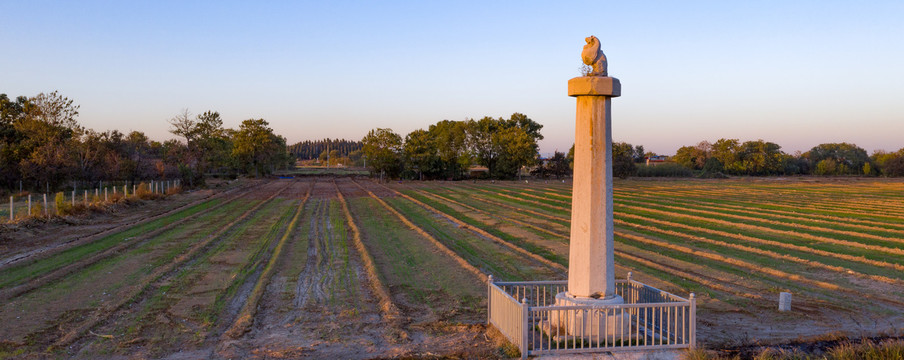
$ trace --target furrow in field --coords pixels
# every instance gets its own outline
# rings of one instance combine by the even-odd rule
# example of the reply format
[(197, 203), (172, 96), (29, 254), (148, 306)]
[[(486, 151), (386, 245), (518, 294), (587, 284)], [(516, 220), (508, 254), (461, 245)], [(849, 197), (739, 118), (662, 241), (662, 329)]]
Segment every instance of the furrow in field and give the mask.
[(257, 312), (258, 304), (266, 288), (275, 269), (275, 265), (282, 256), (282, 250), (295, 228), (301, 214), (309, 198), (314, 187), (314, 181), (308, 188), (304, 197), (300, 200), (296, 210), (291, 220), (279, 241), (275, 247), (265, 267), (235, 320), (224, 335), (233, 339), (238, 337), (250, 330)]
[(90, 243), (109, 236), (126, 231), (139, 226), (162, 219), (207, 202), (224, 197), (235, 192), (241, 192), (250, 188), (250, 185), (239, 188), (235, 188), (208, 196), (173, 208), (169, 208), (162, 212), (140, 220), (119, 224), (114, 226), (91, 234), (69, 239), (64, 239), (51, 246), (48, 246), (22, 253), (15, 254), (2, 259), (0, 259), (0, 270), (13, 266), (20, 266), (49, 257), (68, 249)]
[[(884, 282), (886, 283), (904, 285), (904, 280), (890, 278), (885, 276), (861, 273), (844, 267), (830, 265), (815, 261), (773, 251), (722, 241), (707, 238), (665, 229), (658, 227), (649, 226), (616, 219), (615, 224), (619, 225), (681, 238), (696, 242), (700, 242), (715, 245), (722, 247), (731, 248), (780, 260), (787, 260), (811, 267), (817, 267), (836, 272)], [(617, 236), (624, 232), (616, 231)]]
[[(700, 231), (716, 235), (744, 240), (752, 242), (806, 252), (828, 257), (832, 257), (848, 261), (853, 261), (875, 266), (904, 270), (904, 266), (888, 262), (868, 259), (864, 257), (825, 251), (786, 243), (726, 232), (660, 220), (657, 220), (626, 213), (617, 212), (616, 217), (623, 217), (634, 218), (647, 221), (651, 221), (665, 225), (688, 229), (694, 231)], [(529, 210), (509, 206), (510, 208), (525, 211)], [(680, 216), (681, 214), (668, 213), (667, 215), (675, 215)], [(563, 217), (558, 220), (567, 221)], [(838, 243), (833, 239), (829, 239), (833, 241), (826, 241)], [(728, 225), (733, 225), (733, 223), (728, 223)]]
[[(616, 196), (634, 199), (643, 200), (647, 202), (654, 202), (685, 206), (694, 206), (687, 209), (696, 208), (723, 211), (752, 215), (758, 219), (766, 217), (770, 219), (785, 219), (793, 221), (817, 223), (863, 230), (900, 234), (904, 235), (904, 230), (875, 226), (864, 225), (864, 223), (855, 223), (856, 220), (837, 217), (825, 216), (818, 218), (810, 217), (800, 213), (761, 209), (756, 211), (750, 210), (750, 207), (730, 205), (712, 205), (709, 203), (690, 199), (672, 200), (666, 198), (643, 194), (629, 193), (624, 193)], [(888, 225), (883, 223), (877, 224)]]
[[(49, 284), (67, 275), (139, 245), (152, 238), (221, 208), (233, 200), (247, 193), (242, 192), (227, 200), (214, 204), (212, 200), (197, 205), (198, 209), (186, 208), (184, 213), (177, 213), (173, 215), (185, 214), (185, 216), (137, 236), (126, 238), (119, 242), (117, 238), (99, 239), (95, 241), (109, 243), (95, 249), (89, 249), (85, 251), (78, 251), (80, 247), (71, 247), (73, 254), (65, 251), (59, 253), (59, 258), (51, 256), (26, 264), (4, 270), (8, 277), (18, 278), (15, 282), (9, 281), (8, 283), (15, 286), (0, 290), (0, 300), (8, 299), (25, 294), (36, 289)], [(16, 273), (28, 274), (24, 277)], [(213, 204), (202, 208), (205, 204)], [(93, 244), (85, 244), (86, 247)]]
[[(715, 280), (722, 284), (729, 283), (738, 283), (740, 279), (734, 278), (726, 278), (726, 274), (709, 269), (709, 275), (699, 275), (704, 271), (697, 271), (695, 275), (687, 271), (683, 271), (680, 273), (690, 279), (703, 285), (711, 284)], [(504, 217), (505, 221), (510, 221), (526, 227), (530, 227), (542, 232), (567, 240), (567, 234), (553, 232), (536, 226), (513, 219), (509, 217)], [(640, 253), (645, 252), (637, 248), (624, 244), (616, 244), (621, 248), (620, 253), (622, 255), (628, 254), (637, 258), (643, 257)], [(749, 291), (752, 288), (742, 289), (737, 289), (731, 290), (731, 294), (758, 299), (763, 298), (759, 295), (753, 294)], [(433, 195), (450, 202), (456, 203), (473, 211), (478, 212), (482, 212), (482, 210), (465, 205), (444, 197)], [(675, 267), (671, 267), (657, 263), (655, 267), (660, 270), (675, 269)], [(691, 264), (685, 264), (679, 268), (687, 270)], [(644, 259), (649, 262), (652, 263), (648, 254)], [(729, 289), (727, 286), (723, 286), (721, 290)], [(624, 233), (618, 233), (619, 237)], [(721, 277), (713, 277), (720, 274)], [(426, 192), (418, 191), (421, 194)]]
[(615, 256), (624, 258), (641, 264), (645, 266), (684, 278), (709, 288), (729, 294), (757, 299), (759, 296), (754, 294), (738, 291), (734, 288), (724, 285), (719, 281), (713, 281), (690, 273), (677, 268), (660, 264), (635, 255), (620, 251), (615, 251)]
[(570, 206), (566, 209), (561, 206), (553, 205), (546, 203), (534, 200), (526, 199), (504, 193), (496, 192), (489, 190), (481, 188), (475, 187), (470, 187), (472, 189), (495, 196), (504, 198), (518, 202), (531, 204), (538, 207), (543, 210), (556, 213), (570, 213)]
[(388, 287), (381, 281), (377, 267), (373, 257), (362, 241), (361, 233), (349, 209), (348, 203), (343, 195), (341, 190), (334, 182), (339, 200), (347, 223), (348, 223), (352, 233), (352, 238), (355, 247), (361, 258), (370, 286), (378, 298), (382, 314), (385, 319), (394, 322), (401, 316), (397, 306), (393, 302)]
[(808, 247), (759, 238), (746, 235), (699, 227), (678, 223), (637, 215), (625, 213), (619, 213), (619, 217), (644, 221), (664, 225), (669, 227), (686, 229), (692, 231), (702, 232), (714, 235), (755, 243), (783, 248), (829, 257), (833, 257), (838, 259), (863, 263), (869, 265), (889, 268), (901, 271), (904, 271), (904, 265), (897, 264), (868, 259), (864, 257), (831, 252)]
[(413, 223), (397, 210), (388, 204), (382, 199), (369, 190), (357, 183), (353, 181), (354, 184), (367, 193), (370, 197), (378, 202), (382, 206), (393, 214), (405, 225), (416, 232), (436, 246), (436, 248), (451, 258), (463, 268), (476, 276), (482, 281), (487, 281), (487, 275), (482, 272), (467, 261), (424, 230)]
[(660, 199), (672, 199), (679, 202), (688, 202), (720, 208), (734, 209), (760, 215), (770, 215), (787, 216), (804, 219), (808, 221), (816, 221), (826, 223), (870, 229), (874, 228), (881, 231), (900, 232), (904, 229), (904, 224), (900, 224), (871, 220), (873, 217), (867, 218), (831, 215), (823, 212), (816, 213), (803, 211), (799, 206), (789, 206), (785, 201), (774, 201), (769, 198), (761, 198), (749, 201), (742, 201), (733, 199), (717, 198), (698, 196), (677, 196), (671, 192), (655, 192), (645, 191), (644, 194), (631, 193), (632, 196), (642, 196)]
[[(863, 216), (869, 218), (882, 218), (892, 222), (901, 223), (901, 219), (904, 218), (904, 212), (900, 213), (887, 211), (883, 211), (859, 204), (847, 204), (842, 202), (836, 201), (825, 202), (813, 200), (796, 200), (789, 196), (778, 196), (775, 194), (764, 193), (760, 194), (753, 194), (745, 193), (741, 195), (729, 193), (732, 201), (743, 201), (753, 203), (762, 203), (763, 199), (781, 198), (780, 203), (772, 203), (771, 205), (798, 210), (804, 210), (816, 213), (827, 213), (835, 215), (854, 215)], [(725, 198), (727, 194), (719, 191), (699, 190), (685, 191), (695, 197), (708, 197), (720, 199)]]
[(261, 208), (264, 204), (268, 203), (289, 186), (281, 188), (267, 198), (261, 201), (229, 223), (225, 226), (203, 240), (193, 245), (189, 249), (166, 264), (158, 267), (150, 274), (126, 290), (126, 294), (121, 294), (118, 299), (107, 305), (100, 307), (79, 324), (53, 343), (52, 348), (62, 348), (76, 340), (83, 334), (104, 320), (125, 305), (132, 302), (153, 284), (170, 274), (180, 266), (208, 250), (214, 241), (219, 239), (230, 230), (241, 223)]
[(793, 237), (797, 238), (817, 241), (851, 247), (897, 255), (904, 255), (904, 249), (873, 245), (852, 241), (842, 240), (795, 231), (773, 229), (768, 227), (737, 223), (711, 218), (680, 213), (670, 211), (658, 210), (647, 207), (620, 204), (619, 207), (658, 214), (666, 216), (674, 217), (710, 223), (747, 230)]
[[(564, 266), (532, 252), (492, 234), (478, 227), (472, 226), (457, 218), (439, 210), (429, 205), (406, 194), (387, 188), (402, 197), (434, 213), (442, 216), (460, 226), (507, 247), (525, 256), (535, 260), (553, 268), (563, 271), (567, 270)], [(542, 248), (547, 252), (552, 253), (550, 249)]]
[[(506, 217), (498, 215), (493, 215), (494, 217), (511, 223), (529, 228), (535, 231), (540, 232), (560, 238), (564, 236), (567, 241), (567, 234), (559, 233), (525, 222), (510, 217)], [(414, 190), (419, 194), (426, 197), (432, 198), (439, 201), (444, 201), (461, 207), (471, 211), (490, 215), (490, 213), (457, 201), (449, 197), (428, 192), (421, 190)]]
[[(774, 229), (767, 227), (737, 223), (705, 217), (697, 216), (675, 212), (652, 209), (647, 207), (634, 206), (623, 204), (616, 204), (620, 207), (637, 210), (650, 212), (667, 216), (676, 217), (711, 223), (754, 231), (777, 234), (845, 246), (861, 248), (862, 249), (887, 253), (897, 255), (904, 255), (904, 249), (894, 248), (868, 244), (864, 244), (859, 242), (842, 240), (795, 231)], [(518, 198), (514, 196), (503, 194), (503, 196), (543, 206), (550, 206), (540, 202)], [(478, 189), (479, 191), (489, 192), (488, 190)]]
[[(727, 223), (751, 225), (747, 222), (753, 222), (759, 224), (766, 224), (784, 227), (791, 227), (815, 232), (828, 233), (846, 236), (849, 240), (851, 237), (858, 238), (876, 240), (889, 243), (900, 243), (904, 244), (904, 239), (893, 238), (866, 233), (841, 230), (824, 227), (813, 226), (796, 223), (790, 223), (774, 220), (765, 219), (753, 217), (706, 210), (687, 206), (674, 206), (666, 205), (650, 202), (633, 201), (622, 198), (615, 201), (629, 208), (645, 208), (649, 210), (653, 207), (670, 210), (692, 212), (695, 214), (711, 215), (705, 218), (716, 220), (723, 224)], [(744, 223), (730, 222), (719, 219), (726, 218), (747, 221)], [(784, 231), (770, 227), (760, 227), (780, 231)]]

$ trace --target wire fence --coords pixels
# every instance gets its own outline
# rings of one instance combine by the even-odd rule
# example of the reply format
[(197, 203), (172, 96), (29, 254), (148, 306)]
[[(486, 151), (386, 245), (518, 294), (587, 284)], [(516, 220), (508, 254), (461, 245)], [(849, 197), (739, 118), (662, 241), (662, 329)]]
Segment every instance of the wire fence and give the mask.
[(29, 218), (58, 216), (65, 215), (75, 209), (96, 206), (102, 206), (125, 199), (169, 194), (182, 188), (179, 179), (158, 181), (154, 180), (138, 183), (132, 182), (100, 182), (97, 187), (80, 189), (76, 187), (70, 190), (53, 193), (38, 193), (22, 192), (8, 197), (6, 204), (0, 207), (0, 222), (6, 222), (10, 223)]

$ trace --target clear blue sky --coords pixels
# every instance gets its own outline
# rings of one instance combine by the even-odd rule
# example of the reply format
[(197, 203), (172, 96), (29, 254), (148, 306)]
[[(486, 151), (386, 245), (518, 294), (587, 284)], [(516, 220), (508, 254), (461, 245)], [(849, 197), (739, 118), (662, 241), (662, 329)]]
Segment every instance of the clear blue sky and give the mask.
[(15, 96), (57, 90), (81, 105), (80, 123), (95, 130), (139, 130), (158, 140), (170, 138), (167, 120), (185, 108), (195, 114), (208, 110), (220, 111), (228, 127), (236, 127), (244, 118), (264, 118), (291, 143), (324, 137), (359, 139), (374, 127), (388, 127), (403, 135), (441, 120), (505, 116), (521, 111), (544, 126), (541, 153), (569, 149), (574, 137), (574, 99), (566, 96), (567, 79), (578, 75), (584, 36), (597, 35), (608, 57), (610, 75), (622, 80), (623, 96), (613, 101), (613, 132), (615, 140), (644, 145), (649, 150), (670, 155), (680, 146), (723, 137), (777, 142), (789, 153), (825, 142), (853, 142), (869, 150), (904, 148), (904, 1), (843, 2), (839, 1), (585, 2), (473, 1), (350, 2), (328, 1), (255, 2), (195, 1), (0, 1), (0, 92)]

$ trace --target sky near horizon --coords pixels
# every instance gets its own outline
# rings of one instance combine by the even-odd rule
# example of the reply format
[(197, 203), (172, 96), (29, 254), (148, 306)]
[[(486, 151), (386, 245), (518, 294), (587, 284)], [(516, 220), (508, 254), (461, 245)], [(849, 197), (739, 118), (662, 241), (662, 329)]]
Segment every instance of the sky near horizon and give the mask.
[(263, 118), (290, 143), (325, 138), (361, 139), (371, 128), (387, 127), (402, 135), (440, 121), (504, 117), (520, 111), (544, 126), (541, 154), (567, 150), (573, 144), (575, 100), (566, 95), (567, 80), (579, 75), (580, 53), (586, 36), (597, 35), (609, 60), (609, 75), (621, 79), (622, 96), (613, 100), (613, 137), (661, 154), (673, 154), (678, 147), (725, 138), (773, 141), (789, 154), (828, 142), (852, 142), (870, 151), (904, 149), (904, 1), (843, 2), (839, 1), (578, 2), (502, 1), (267, 1), (263, 2), (191, 1), (0, 1), (0, 93), (29, 96), (56, 90), (80, 105), (79, 123), (94, 130), (142, 131), (155, 140), (172, 138), (167, 120), (186, 109), (195, 114), (209, 110), (220, 111), (226, 127), (237, 127), (243, 119)]

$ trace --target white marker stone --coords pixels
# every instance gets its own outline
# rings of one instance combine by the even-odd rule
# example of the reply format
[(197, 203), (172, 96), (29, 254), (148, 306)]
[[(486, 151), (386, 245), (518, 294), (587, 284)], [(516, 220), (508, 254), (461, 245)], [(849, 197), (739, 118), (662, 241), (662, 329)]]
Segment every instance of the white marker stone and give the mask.
[(782, 292), (780, 293), (779, 302), (779, 311), (790, 311), (791, 309), (791, 305), (792, 297), (791, 293), (787, 292)]

